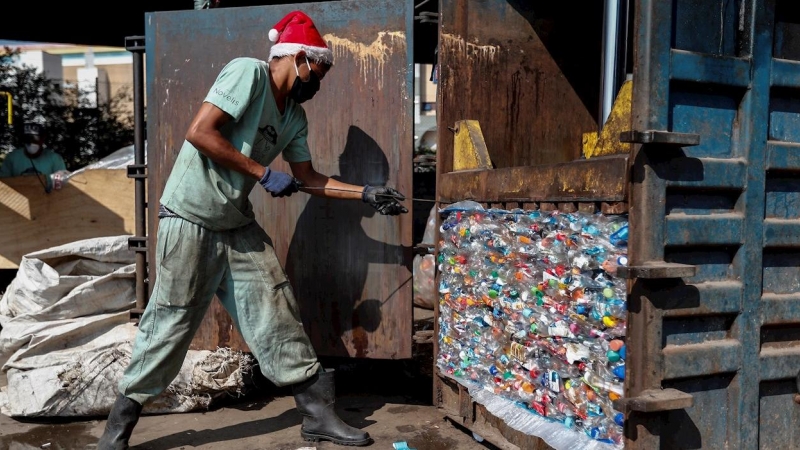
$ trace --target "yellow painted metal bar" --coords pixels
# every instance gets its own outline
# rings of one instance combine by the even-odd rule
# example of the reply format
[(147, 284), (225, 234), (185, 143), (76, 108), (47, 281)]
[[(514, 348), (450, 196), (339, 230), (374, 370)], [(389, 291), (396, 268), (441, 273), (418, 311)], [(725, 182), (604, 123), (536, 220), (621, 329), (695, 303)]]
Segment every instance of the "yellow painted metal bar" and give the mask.
[(493, 167), (483, 135), (478, 121), (474, 120), (464, 120), (456, 122), (454, 143), (453, 166), (453, 171), (479, 169), (490, 169)]
[(8, 120), (7, 118), (8, 125), (13, 125), (13, 100), (12, 95), (8, 92), (4, 91), (0, 91), (0, 95), (5, 95), (7, 98), (7, 110)]
[(600, 133), (585, 133), (583, 136), (583, 153), (586, 158), (616, 154), (623, 154), (630, 153), (632, 144), (619, 142), (619, 137), (620, 133), (629, 129), (631, 121), (632, 93), (633, 81), (627, 80), (622, 85), (613, 105), (612, 110)]

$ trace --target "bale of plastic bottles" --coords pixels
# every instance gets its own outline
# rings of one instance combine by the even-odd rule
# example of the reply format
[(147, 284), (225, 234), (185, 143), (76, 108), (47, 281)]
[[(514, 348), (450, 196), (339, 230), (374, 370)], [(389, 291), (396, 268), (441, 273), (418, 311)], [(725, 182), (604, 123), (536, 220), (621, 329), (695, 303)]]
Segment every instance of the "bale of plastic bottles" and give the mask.
[(535, 414), (603, 442), (621, 445), (624, 415), (613, 408), (613, 401), (623, 396), (626, 352), (626, 281), (616, 276), (617, 268), (627, 264), (627, 217), (577, 212), (573, 213), (452, 207), (443, 211), (437, 265), (440, 272), (439, 297), (439, 351), (436, 363), (440, 370), (464, 384), (488, 389)]

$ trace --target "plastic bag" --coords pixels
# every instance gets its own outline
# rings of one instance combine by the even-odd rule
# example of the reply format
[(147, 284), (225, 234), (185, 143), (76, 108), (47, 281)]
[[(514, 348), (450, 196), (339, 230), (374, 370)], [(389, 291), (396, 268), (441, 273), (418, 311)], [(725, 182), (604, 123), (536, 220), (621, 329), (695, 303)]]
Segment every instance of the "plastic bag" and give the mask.
[[(435, 260), (434, 255), (416, 255), (413, 260), (413, 301), (416, 306), (428, 309), (433, 309), (438, 296), (435, 285)], [(423, 237), (422, 244), (434, 244), (436, 225), (436, 209), (432, 208), (429, 215)]]

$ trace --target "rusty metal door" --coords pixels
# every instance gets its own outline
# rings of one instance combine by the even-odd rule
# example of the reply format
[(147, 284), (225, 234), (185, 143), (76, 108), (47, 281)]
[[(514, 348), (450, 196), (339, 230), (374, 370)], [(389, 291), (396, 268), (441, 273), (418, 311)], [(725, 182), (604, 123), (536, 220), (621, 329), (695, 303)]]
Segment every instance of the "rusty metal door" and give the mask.
[[(600, 37), (602, 29), (602, 2), (582, 2), (578, 9), (569, 2), (510, 0), (440, 0), (440, 13), (438, 115), (439, 130), (446, 130), (460, 120), (478, 120), (495, 168), (503, 168), (568, 162), (581, 157), (582, 134), (597, 131), (596, 113), (598, 102), (596, 87), (600, 85), (600, 72), (591, 69), (600, 66)], [(437, 153), (438, 174), (452, 172), (453, 137), (440, 134)], [(586, 38), (595, 32), (598, 39)]]
[(795, 449), (800, 447), (800, 406), (795, 402), (800, 356), (800, 152), (800, 76), (800, 19), (787, 0), (640, 0), (636, 1), (633, 132), (624, 137), (635, 144), (631, 193), (630, 267), (634, 279), (630, 298), (629, 349), (626, 399), (639, 399), (626, 424), (627, 449)]
[[(146, 17), (146, 62), (149, 183), (148, 192), (150, 261), (154, 261), (158, 200), (192, 118), (222, 66), (234, 56), (269, 57), (268, 30), (287, 13), (299, 8), (311, 16), (334, 52), (335, 64), (323, 82), (321, 91), (305, 107), (310, 123), (308, 140), (316, 171), (353, 184), (387, 184), (410, 196), (412, 188), (413, 111), (412, 6), (409, 2), (355, 0), (351, 1), (150, 13)], [(360, 201), (327, 200), (301, 193), (286, 199), (274, 199), (256, 188), (251, 195), (258, 222), (269, 232), (301, 304), (304, 323), (319, 354), (373, 358), (407, 358), (411, 356), (412, 320), (411, 246), (412, 223), (410, 214), (394, 217), (381, 216)], [(193, 344), (194, 348), (246, 347), (219, 303), (215, 300)], [(272, 168), (288, 171), (288, 166), (278, 157)]]

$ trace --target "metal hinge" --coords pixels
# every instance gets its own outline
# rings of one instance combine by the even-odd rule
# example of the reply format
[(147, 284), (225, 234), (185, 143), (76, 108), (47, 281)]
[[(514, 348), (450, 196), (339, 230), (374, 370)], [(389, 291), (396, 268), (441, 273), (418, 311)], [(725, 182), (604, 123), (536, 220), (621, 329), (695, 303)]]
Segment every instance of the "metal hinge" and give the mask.
[(650, 262), (636, 266), (623, 266), (617, 268), (617, 275), (623, 278), (630, 279), (662, 279), (691, 277), (695, 276), (697, 271), (697, 267), (693, 265), (663, 262)]
[(126, 36), (125, 39), (125, 47), (127, 51), (134, 52), (140, 52), (145, 50), (145, 36)]
[(700, 144), (700, 138), (699, 134), (687, 133), (679, 133), (664, 131), (649, 130), (645, 131), (638, 131), (633, 130), (620, 132), (620, 141), (624, 143), (643, 144), (656, 144), (680, 146), (695, 146)]
[(147, 237), (134, 236), (128, 238), (128, 248), (137, 252), (147, 252)]
[(414, 255), (433, 255), (435, 252), (435, 246), (432, 244), (427, 244), (421, 243), (413, 246), (413, 251)]
[(127, 178), (147, 178), (147, 164), (133, 164), (127, 166)]
[(648, 412), (655, 412), (677, 410), (693, 407), (693, 395), (671, 388), (667, 389), (655, 389), (642, 391), (638, 396), (629, 398), (622, 398), (618, 399), (613, 402), (614, 408), (624, 413), (631, 411)]

